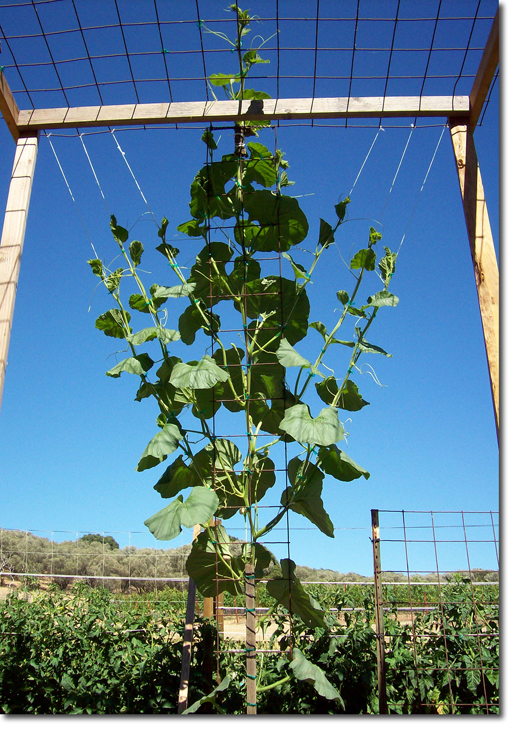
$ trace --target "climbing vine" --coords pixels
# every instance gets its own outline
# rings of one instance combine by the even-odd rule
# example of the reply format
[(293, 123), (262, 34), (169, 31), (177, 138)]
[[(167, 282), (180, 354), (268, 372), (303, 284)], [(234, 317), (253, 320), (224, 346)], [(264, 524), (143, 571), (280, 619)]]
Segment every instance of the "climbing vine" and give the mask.
[[(136, 401), (154, 397), (158, 406), (157, 431), (144, 450), (135, 470), (141, 472), (158, 466), (171, 455), (175, 457), (153, 487), (169, 504), (144, 522), (155, 537), (165, 541), (176, 538), (184, 527), (202, 526), (187, 562), (187, 570), (204, 597), (226, 591), (244, 595), (245, 567), (252, 566), (257, 582), (278, 560), (262, 542), (290, 511), (303, 515), (328, 537), (334, 538), (334, 526), (321, 497), (326, 476), (346, 483), (370, 475), (338, 447), (347, 434), (339, 413), (359, 411), (367, 404), (354, 380), (362, 353), (390, 355), (366, 339), (382, 306), (396, 306), (399, 299), (388, 291), (397, 258), (387, 247), (378, 259), (379, 233), (371, 227), (367, 243), (349, 261), (351, 288), (334, 293), (339, 305), (336, 323), (310, 322), (310, 294), (317, 264), (339, 235), (350, 202), (349, 197), (335, 205), (332, 223), (322, 219), (315, 239), (297, 199), (285, 192), (292, 184), (283, 152), (250, 140), (270, 124), (262, 120), (235, 123), (235, 150), (221, 155), (212, 129), (206, 129), (201, 139), (206, 146), (206, 162), (191, 182), (190, 219), (177, 228), (199, 246), (195, 264), (188, 271), (168, 237), (168, 219), (162, 219), (157, 248), (169, 265), (174, 284), (154, 284), (147, 289), (141, 277), (142, 242), (129, 240), (129, 233), (111, 217), (111, 230), (125, 263), (113, 272), (97, 258), (88, 262), (115, 301), (115, 306), (97, 318), (96, 325), (105, 335), (127, 341), (129, 355), (106, 373), (116, 379), (125, 371), (140, 378)], [(210, 85), (235, 100), (263, 100), (270, 95), (247, 87), (246, 80), (253, 65), (266, 62), (253, 47), (244, 51), (243, 38), (249, 33), (250, 15), (235, 5), (230, 8), (237, 13), (237, 38), (229, 42), (238, 58), (238, 73), (211, 75)], [(280, 558), (281, 576), (268, 580), (267, 589), (276, 604), (299, 616), (309, 628), (329, 629), (322, 607), (301, 587), (292, 559)], [(296, 649), (284, 682), (294, 675), (313, 684), (320, 694), (342, 701), (321, 670)], [(245, 448), (216, 434), (212, 419), (222, 408), (238, 419)], [(235, 547), (221, 522), (239, 514), (245, 519), (249, 540)], [(289, 253), (308, 238), (314, 243), (308, 267), (300, 263)], [(274, 454), (286, 442), (290, 457), (285, 476), (277, 471)], [(380, 290), (366, 297), (361, 294), (367, 273), (377, 273), (381, 281)], [(264, 521), (258, 505), (274, 490), (277, 499), (265, 502), (280, 506), (273, 517)], [(272, 253), (282, 258), (284, 275), (261, 271)], [(186, 362), (173, 353), (173, 344), (180, 340), (199, 356)], [(309, 334), (318, 347), (318, 356), (311, 361), (301, 353), (301, 343)], [(307, 399), (316, 394), (325, 405), (315, 417)], [(237, 338), (226, 307), (230, 302), (239, 321)], [(135, 330), (131, 323), (132, 315), (147, 317), (146, 327)], [(135, 283), (138, 292), (129, 296), (127, 307), (122, 298), (128, 283)], [(340, 364), (345, 351), (348, 367), (337, 375), (329, 363)], [(221, 311), (230, 326), (222, 328)], [(349, 336), (341, 336), (349, 322)]]

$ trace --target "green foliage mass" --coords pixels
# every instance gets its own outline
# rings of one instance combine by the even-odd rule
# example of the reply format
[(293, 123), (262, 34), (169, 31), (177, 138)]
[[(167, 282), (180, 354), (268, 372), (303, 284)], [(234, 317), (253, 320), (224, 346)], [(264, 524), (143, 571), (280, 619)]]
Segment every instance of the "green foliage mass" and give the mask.
[[(144, 522), (156, 538), (165, 541), (176, 538), (184, 527), (201, 526), (204, 533), (195, 538), (186, 569), (204, 595), (213, 595), (220, 589), (236, 594), (244, 590), (246, 565), (259, 577), (279, 561), (283, 573), (271, 581), (273, 609), (287, 608), (311, 627), (327, 628), (323, 612), (302, 586), (291, 559), (276, 558), (260, 542), (292, 511), (302, 515), (327, 536), (334, 537), (333, 524), (322, 498), (326, 476), (345, 483), (370, 476), (337, 446), (347, 435), (343, 413), (358, 411), (368, 404), (353, 380), (361, 354), (391, 355), (367, 340), (367, 334), (382, 307), (396, 307), (399, 299), (388, 291), (397, 258), (388, 248), (380, 259), (377, 246), (382, 236), (371, 226), (367, 244), (351, 258), (347, 274), (351, 292), (339, 291), (335, 294), (343, 305), (330, 325), (309, 322), (311, 281), (319, 261), (340, 236), (350, 198), (334, 204), (333, 224), (322, 218), (314, 234), (296, 196), (287, 195), (289, 165), (282, 150), (246, 140), (269, 126), (268, 120), (244, 120), (234, 124), (234, 147), (222, 154), (211, 129), (202, 135), (206, 160), (190, 184), (189, 219), (176, 228), (197, 245), (195, 262), (189, 271), (190, 249), (182, 262), (179, 251), (167, 241), (168, 219), (162, 219), (157, 250), (165, 257), (176, 284), (155, 283), (148, 288), (141, 279), (144, 247), (140, 241), (128, 243), (128, 231), (111, 216), (111, 230), (125, 265), (112, 271), (97, 259), (89, 261), (93, 274), (102, 281), (116, 306), (98, 317), (95, 326), (107, 336), (127, 341), (128, 356), (106, 373), (117, 380), (124, 372), (140, 378), (136, 401), (154, 396), (158, 404), (157, 428), (135, 468), (140, 472), (154, 468), (178, 451), (179, 455), (154, 486), (158, 493), (174, 500)], [(253, 17), (233, 3), (237, 33), (236, 41), (203, 25), (204, 32), (218, 36), (231, 45), (238, 71), (211, 75), (210, 88), (224, 91), (229, 100), (250, 101), (249, 112), (263, 110), (267, 94), (247, 87), (247, 76), (254, 64), (267, 63), (252, 46), (244, 49)], [(228, 520), (238, 512), (243, 515), (249, 540), (240, 554), (235, 552), (216, 519)], [(212, 417), (223, 407), (239, 417), (230, 434), (246, 435), (244, 455), (234, 442), (218, 437)], [(310, 669), (307, 660), (297, 657), (289, 666), (296, 678), (311, 679), (318, 693), (331, 695), (319, 669)], [(274, 483), (280, 492), (270, 503), (279, 508), (265, 523), (257, 505)], [(285, 442), (292, 444), (285, 479), (270, 478)], [(309, 335), (319, 343), (315, 360), (306, 359), (296, 348)], [(186, 363), (173, 352), (177, 340), (196, 349)], [(369, 274), (380, 279), (379, 292), (361, 292)], [(291, 253), (299, 245), (310, 257), (307, 265), (295, 261)], [(320, 412), (305, 400), (311, 395), (327, 404)], [(134, 332), (132, 319), (147, 316), (147, 326)], [(341, 368), (340, 345), (346, 348), (348, 368)], [(349, 338), (340, 340), (340, 331), (350, 323)], [(131, 295), (123, 289), (129, 281), (139, 290)], [(278, 274), (271, 263), (280, 259)], [(322, 345), (310, 326), (322, 336)], [(181, 493), (191, 488), (188, 498)]]
[[(70, 592), (35, 593), (30, 601), (13, 592), (0, 606), (0, 710), (7, 714), (176, 714), (181, 661), (183, 614), (173, 592), (160, 592), (158, 603), (150, 597), (118, 603), (109, 591), (80, 585)], [(481, 588), (478, 597), (467, 581), (453, 581), (443, 588), (442, 605), (415, 613), (415, 637), (396, 612), (402, 599), (391, 594), (385, 600), (392, 610), (385, 614), (387, 700), (390, 714), (499, 714), (499, 656), (497, 592), (492, 588)], [(312, 630), (296, 616), (293, 627), (299, 670), (298, 678), (291, 672), (286, 655), (261, 654), (258, 668), (259, 714), (378, 714), (376, 644), (372, 588), (340, 588), (336, 605), (324, 605), (331, 625), (337, 614), (342, 621), (333, 628)], [(189, 702), (192, 707), (218, 686), (214, 651), (216, 647), (215, 625), (197, 618), (191, 669)], [(244, 707), (245, 654), (229, 652), (242, 649), (237, 641), (221, 640), (220, 673), (225, 681), (214, 702), (217, 713), (241, 714)], [(277, 625), (272, 640), (279, 648), (288, 649), (288, 617), (274, 618)], [(323, 686), (319, 696), (315, 683)], [(209, 710), (200, 705), (199, 714)]]

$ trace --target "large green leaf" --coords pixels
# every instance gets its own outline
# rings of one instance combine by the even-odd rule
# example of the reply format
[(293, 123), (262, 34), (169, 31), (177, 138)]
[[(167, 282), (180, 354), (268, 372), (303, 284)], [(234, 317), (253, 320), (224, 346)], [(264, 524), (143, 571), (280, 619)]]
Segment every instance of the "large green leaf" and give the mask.
[(187, 283), (170, 287), (166, 287), (157, 285), (153, 285), (150, 291), (154, 297), (163, 301), (168, 298), (178, 298), (190, 295), (194, 292), (196, 286), (196, 282), (187, 282)]
[(304, 266), (299, 263), (296, 263), (293, 259), (288, 253), (284, 252), (283, 257), (287, 259), (290, 263), (292, 267), (295, 276), (295, 280), (304, 279), (304, 280), (309, 279), (308, 274)]
[(358, 345), (361, 351), (367, 353), (374, 353), (384, 355), (387, 357), (392, 357), (392, 354), (387, 353), (385, 350), (378, 346), (369, 343), (366, 339), (361, 336), (361, 329), (356, 326), (355, 331), (358, 336)]
[(128, 231), (124, 227), (118, 226), (116, 218), (113, 214), (110, 219), (110, 227), (113, 235), (115, 239), (119, 244), (123, 244), (128, 238)]
[(181, 430), (177, 424), (171, 423), (164, 426), (152, 439), (148, 444), (137, 466), (136, 470), (140, 472), (155, 466), (162, 462), (167, 456), (176, 450), (183, 435)]
[[(98, 317), (95, 323), (96, 328), (103, 331), (105, 335), (112, 337), (123, 339), (127, 333), (125, 323), (122, 312), (117, 309), (112, 309)], [(131, 317), (129, 313), (125, 311), (126, 322), (130, 322)], [(130, 328), (128, 328), (128, 332), (130, 332)]]
[(285, 410), (285, 415), (279, 427), (301, 444), (329, 445), (339, 441), (345, 436), (345, 430), (338, 418), (337, 409), (330, 407), (323, 409), (315, 419), (311, 417), (310, 410), (307, 404), (297, 404)]
[(242, 458), (242, 455), (238, 447), (232, 441), (222, 438), (217, 438), (214, 443), (211, 443), (204, 448), (213, 457), (215, 467), (219, 469), (226, 469), (233, 470), (236, 464), (240, 462)]
[[(155, 490), (159, 492), (162, 498), (170, 498), (175, 496), (183, 490), (190, 487), (196, 486), (205, 475), (198, 475), (198, 471), (194, 469), (194, 462), (189, 466), (184, 462), (183, 458), (180, 454), (166, 470), (154, 487)], [(210, 473), (207, 469), (206, 474)]]
[(211, 242), (199, 252), (196, 258), (196, 262), (192, 268), (188, 283), (194, 286), (194, 298), (203, 300), (206, 305), (210, 307), (216, 304), (220, 298), (228, 294), (227, 282), (228, 278), (225, 267), (231, 259), (233, 251), (228, 245), (222, 242)]
[(290, 667), (296, 679), (307, 682), (313, 685), (318, 694), (330, 700), (335, 700), (344, 708), (344, 704), (340, 694), (327, 678), (323, 670), (314, 664), (307, 660), (300, 649), (294, 647), (293, 652), (293, 659), (290, 663)]
[(250, 154), (250, 159), (244, 162), (244, 182), (248, 182), (255, 181), (265, 187), (270, 187), (276, 185), (276, 164), (272, 154), (262, 143), (250, 142), (246, 144)]
[(321, 218), (320, 221), (320, 226), (319, 237), (318, 241), (321, 246), (328, 246), (335, 241), (333, 229), (330, 224)]
[[(241, 364), (245, 356), (244, 351), (239, 348), (232, 348), (224, 351), (226, 359), (226, 367), (224, 363), (223, 351), (220, 348), (213, 353), (213, 357), (219, 367), (225, 367), (237, 395), (242, 399), (244, 395), (244, 386), (242, 378), (242, 369)], [(245, 409), (245, 404), (237, 401), (230, 385), (227, 381), (222, 384), (223, 390), (221, 401), (228, 410), (232, 412), (238, 412)]]
[(106, 372), (105, 374), (114, 378), (119, 378), (123, 371), (141, 376), (145, 375), (151, 369), (155, 362), (150, 358), (148, 354), (141, 354), (137, 356), (128, 358), (120, 362), (113, 368)]
[(241, 582), (243, 570), (231, 550), (232, 543), (225, 530), (222, 526), (216, 526), (215, 531), (216, 540), (210, 540), (208, 531), (202, 532), (195, 540), (186, 563), (186, 570), (188, 574), (194, 581), (199, 592), (205, 597), (215, 596), (222, 592), (227, 591), (234, 595), (238, 594), (242, 588)]
[(253, 393), (249, 403), (249, 412), (253, 422), (256, 425), (261, 423), (261, 431), (274, 435), (280, 435), (285, 442), (290, 442), (294, 439), (283, 431), (280, 426), (283, 419), (286, 409), (296, 404), (297, 400), (289, 390), (285, 389), (282, 396), (269, 399), (262, 393)]
[(362, 306), (365, 308), (372, 307), (376, 307), (389, 306), (396, 307), (399, 301), (399, 298), (386, 290), (383, 290), (368, 298), (367, 303), (369, 304)]
[[(286, 252), (290, 247), (298, 244), (305, 239), (308, 233), (308, 222), (296, 199), (288, 196), (277, 195), (267, 190), (261, 190), (245, 195), (244, 204), (245, 210), (248, 216), (247, 227), (243, 222), (244, 232), (239, 227), (235, 229), (236, 240), (241, 244), (243, 239), (246, 246), (252, 250), (265, 252), (276, 251)], [(258, 222), (259, 226), (251, 225), (254, 221)]]
[(202, 704), (207, 703), (212, 703), (215, 707), (215, 699), (217, 694), (227, 689), (229, 685), (232, 680), (231, 676), (227, 674), (220, 683), (213, 691), (206, 695), (202, 697), (189, 707), (182, 712), (182, 714), (193, 714), (199, 709)]
[(282, 559), (280, 563), (283, 577), (267, 581), (267, 589), (270, 595), (278, 602), (289, 611), (298, 615), (308, 627), (313, 628), (318, 627), (327, 630), (328, 627), (324, 618), (324, 613), (319, 603), (305, 591), (294, 571), (296, 566), (292, 560), (286, 559)]
[(290, 367), (297, 366), (308, 369), (313, 367), (308, 359), (304, 358), (290, 344), (286, 338), (282, 338), (276, 354), (278, 360), (282, 366)]
[(223, 219), (232, 218), (239, 208), (237, 198), (231, 198), (225, 194), (225, 184), (237, 174), (237, 161), (224, 159), (203, 167), (194, 178), (190, 191), (191, 195), (190, 210), (194, 219), (202, 220), (218, 216)]
[(171, 384), (178, 388), (185, 389), (209, 389), (213, 387), (218, 383), (227, 381), (228, 375), (226, 371), (217, 366), (216, 362), (212, 357), (205, 355), (199, 362), (181, 363), (175, 364), (169, 380)]
[(175, 341), (180, 340), (180, 335), (178, 331), (163, 328), (157, 326), (153, 326), (141, 330), (127, 337), (127, 341), (133, 345), (140, 345), (145, 342), (152, 341), (156, 338), (158, 338), (165, 344)]
[(195, 525), (208, 522), (213, 516), (218, 506), (219, 502), (215, 492), (210, 488), (203, 486), (195, 486), (184, 503), (182, 495), (166, 507), (147, 519), (144, 523), (157, 540), (167, 541), (172, 540), (181, 533), (182, 527), (191, 528)]
[(360, 478), (362, 475), (366, 479), (370, 478), (370, 473), (355, 462), (335, 445), (330, 445), (321, 447), (318, 454), (319, 458), (319, 463), (323, 470), (330, 475), (341, 481), (348, 482)]
[(207, 420), (212, 418), (215, 413), (219, 410), (222, 404), (222, 399), (224, 392), (224, 387), (222, 383), (218, 383), (215, 387), (207, 389), (194, 389), (194, 402), (192, 410), (193, 416)]
[(196, 304), (189, 305), (179, 319), (178, 325), (181, 339), (186, 345), (190, 345), (194, 342), (197, 331), (202, 329), (205, 334), (210, 336), (216, 333), (219, 329), (221, 324), (218, 315), (209, 311), (206, 306), (200, 303), (198, 308)]
[[(198, 590), (203, 596), (211, 597), (225, 591), (235, 595), (243, 591), (244, 583), (244, 568), (250, 557), (251, 546), (247, 545), (241, 547), (240, 543), (230, 539), (223, 526), (219, 525), (209, 530), (215, 535), (215, 539), (211, 540), (207, 531), (202, 532), (193, 543), (192, 549), (186, 563), (186, 571), (194, 581)], [(255, 551), (255, 575), (258, 579), (263, 577), (264, 572), (275, 558), (263, 545), (258, 543), (254, 545)]]
[[(349, 411), (359, 411), (365, 406), (369, 404), (359, 393), (357, 385), (353, 381), (348, 380), (341, 395), (334, 406)], [(321, 382), (315, 383), (315, 387), (320, 398), (328, 405), (332, 405), (335, 398), (339, 390), (335, 377), (331, 376)]]
[[(257, 319), (263, 313), (267, 314), (265, 325), (259, 332), (256, 338), (258, 345), (264, 346), (266, 351), (275, 351), (279, 346), (278, 336), (284, 334), (291, 345), (295, 345), (299, 341), (304, 338), (308, 331), (308, 319), (310, 312), (310, 305), (306, 290), (297, 285), (295, 281), (273, 275), (259, 280), (255, 280), (247, 283), (246, 288), (245, 306), (248, 317)], [(258, 324), (251, 322), (247, 329), (251, 336)], [(234, 307), (240, 311), (240, 305), (234, 302)], [(275, 339), (271, 345), (268, 344), (273, 338)]]
[(364, 268), (364, 269), (372, 272), (375, 268), (376, 255), (373, 249), (368, 248), (358, 251), (351, 260), (350, 265), (352, 269), (357, 269)]
[(294, 511), (304, 516), (319, 528), (327, 536), (334, 538), (334, 529), (331, 519), (325, 510), (321, 496), (323, 485), (324, 474), (316, 466), (309, 464), (305, 470), (303, 461), (296, 457), (289, 462), (288, 471), (290, 486), (282, 493), (281, 502), (283, 506), (287, 505)]
[(132, 259), (133, 263), (136, 267), (140, 264), (142, 256), (144, 249), (143, 245), (140, 241), (134, 240), (129, 246), (129, 252)]
[(234, 295), (243, 295), (246, 283), (260, 278), (261, 270), (259, 262), (249, 256), (247, 253), (245, 257), (241, 256), (235, 258), (233, 262), (233, 269), (229, 277), (230, 288)]

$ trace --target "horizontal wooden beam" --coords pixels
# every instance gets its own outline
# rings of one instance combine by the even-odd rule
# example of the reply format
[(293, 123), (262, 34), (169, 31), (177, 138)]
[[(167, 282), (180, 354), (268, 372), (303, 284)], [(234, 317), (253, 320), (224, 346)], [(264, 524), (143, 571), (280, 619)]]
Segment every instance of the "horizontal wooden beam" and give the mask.
[(196, 123), (275, 120), (416, 117), (465, 117), (470, 112), (469, 96), (431, 97), (341, 97), (335, 98), (259, 100), (140, 104), (28, 110), (19, 111), (18, 126), (23, 133), (44, 129), (121, 126), (143, 124)]
[(473, 131), (478, 122), (485, 100), (489, 90), (497, 67), (499, 63), (499, 11), (497, 10), (481, 60), (476, 75), (470, 95), (470, 104), (469, 131)]
[(18, 129), (18, 122), (19, 110), (6, 79), (3, 70), (0, 70), (0, 111), (15, 141), (17, 141), (19, 136)]

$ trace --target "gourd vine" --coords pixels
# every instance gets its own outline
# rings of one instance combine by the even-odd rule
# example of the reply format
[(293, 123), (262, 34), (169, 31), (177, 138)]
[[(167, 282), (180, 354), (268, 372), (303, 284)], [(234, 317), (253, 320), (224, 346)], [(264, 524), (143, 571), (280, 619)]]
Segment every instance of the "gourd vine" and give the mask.
[[(167, 542), (198, 523), (203, 530), (194, 541), (186, 568), (204, 597), (221, 593), (244, 594), (246, 564), (254, 567), (255, 581), (262, 580), (278, 560), (262, 542), (290, 511), (304, 516), (328, 537), (334, 538), (334, 526), (321, 497), (326, 476), (345, 483), (370, 475), (337, 446), (347, 435), (339, 413), (359, 411), (367, 404), (353, 378), (362, 354), (390, 355), (366, 338), (381, 308), (399, 303), (389, 289), (397, 258), (386, 246), (379, 260), (377, 250), (381, 235), (371, 227), (367, 244), (350, 259), (353, 288), (336, 292), (341, 312), (333, 325), (310, 321), (309, 293), (319, 259), (330, 249), (345, 220), (349, 197), (335, 205), (333, 224), (321, 218), (309, 266), (298, 263), (289, 252), (311, 236), (308, 221), (297, 200), (283, 192), (292, 185), (283, 152), (249, 140), (271, 124), (267, 121), (243, 121), (235, 123), (235, 151), (220, 155), (212, 129), (206, 129), (201, 139), (206, 146), (206, 163), (191, 182), (190, 219), (176, 227), (200, 247), (190, 272), (181, 262), (179, 250), (168, 240), (168, 220), (164, 218), (158, 231), (158, 249), (169, 266), (170, 284), (145, 286), (140, 267), (145, 247), (139, 240), (127, 244), (130, 233), (111, 216), (111, 230), (125, 264), (112, 272), (99, 258), (88, 261), (94, 274), (103, 282), (116, 305), (96, 319), (96, 327), (111, 337), (127, 341), (129, 355), (106, 373), (116, 379), (125, 371), (140, 378), (135, 400), (154, 398), (158, 406), (157, 431), (144, 450), (135, 470), (146, 471), (177, 454), (153, 487), (169, 504), (144, 522), (156, 538)], [(292, 559), (280, 558), (281, 576), (268, 579), (267, 588), (276, 605), (270, 613), (281, 607), (298, 616), (310, 628), (329, 628), (323, 610), (299, 583)], [(250, 14), (234, 5), (230, 7), (237, 15), (237, 38), (231, 44), (238, 57), (238, 73), (211, 75), (210, 86), (223, 89), (229, 99), (259, 101), (270, 95), (247, 87), (246, 80), (253, 65), (266, 62), (255, 49), (243, 50), (243, 40), (250, 31)], [(291, 675), (313, 682), (320, 693), (331, 698), (341, 698), (319, 668), (308, 662), (297, 648), (284, 681)], [(217, 436), (212, 419), (221, 408), (240, 420), (240, 428), (231, 430), (244, 436), (244, 453), (234, 441)], [(235, 550), (223, 523), (238, 514), (244, 518), (249, 539)], [(368, 273), (378, 273), (382, 289), (362, 300), (362, 287)], [(272, 253), (288, 267), (288, 276), (261, 271)], [(233, 338), (233, 319), (227, 315), (229, 328), (222, 329), (221, 314), (230, 302), (239, 321), (239, 338)], [(312, 361), (301, 354), (301, 343), (309, 334), (318, 345), (318, 356)], [(289, 459), (285, 476), (276, 470), (275, 454), (286, 442)], [(177, 340), (190, 347), (197, 357), (185, 362), (172, 352)], [(266, 502), (279, 507), (271, 518), (264, 520), (258, 506), (274, 492), (277, 498)], [(330, 356), (337, 365), (346, 349), (348, 367), (337, 376), (327, 363)], [(313, 393), (326, 405), (314, 418), (307, 397)], [(124, 305), (126, 286), (132, 280), (138, 289)], [(133, 315), (150, 323), (138, 330), (131, 325)], [(347, 320), (351, 322), (349, 339), (340, 338)]]

